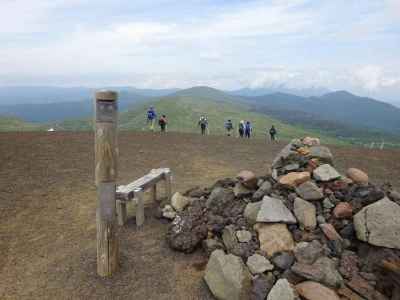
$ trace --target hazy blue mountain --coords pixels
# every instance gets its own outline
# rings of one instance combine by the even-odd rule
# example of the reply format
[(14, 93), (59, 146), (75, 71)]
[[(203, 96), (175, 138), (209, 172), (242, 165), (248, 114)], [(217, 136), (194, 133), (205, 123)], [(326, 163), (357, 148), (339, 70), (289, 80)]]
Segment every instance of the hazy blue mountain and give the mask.
[(288, 94), (305, 97), (316, 96), (321, 96), (330, 92), (330, 90), (325, 88), (317, 87), (313, 87), (301, 89), (288, 88), (283, 85), (278, 87), (256, 88), (244, 88), (237, 90), (228, 92), (233, 95), (251, 97), (262, 96), (270, 94), (281, 93)]
[[(34, 104), (36, 104), (70, 102), (78, 102), (84, 100), (91, 99), (98, 88), (76, 87), (63, 87), (41, 86), (0, 86), (0, 105)], [(138, 89), (133, 87), (123, 86), (108, 86), (101, 88), (115, 90), (121, 93), (128, 93), (146, 97), (160, 97), (177, 92), (180, 89)]]
[[(0, 115), (19, 118), (31, 122), (56, 122), (68, 119), (77, 119), (86, 117), (90, 117), (93, 113), (93, 92), (91, 95), (87, 95), (85, 100), (78, 101), (60, 102), (50, 103), (30, 104), (0, 105)], [(119, 109), (122, 111), (126, 110), (136, 104), (147, 100), (150, 98), (127, 91), (119, 91)]]
[(345, 91), (337, 91), (318, 97), (301, 97), (282, 93), (278, 93), (255, 97), (242, 97), (246, 103), (250, 103), (253, 107), (253, 109), (270, 113), (274, 112), (280, 114), (280, 119), (284, 119), (288, 120), (293, 118), (293, 114), (295, 111), (299, 122), (306, 123), (311, 120), (328, 121), (338, 122), (360, 128), (366, 128), (382, 130), (398, 135), (400, 131), (400, 109), (393, 105), (370, 98), (357, 96)]
[[(291, 124), (296, 124), (304, 127), (327, 130), (336, 135), (350, 136), (357, 135), (367, 128), (372, 132), (384, 131), (392, 134), (399, 135), (400, 129), (400, 109), (394, 106), (371, 98), (359, 97), (345, 91), (332, 92), (318, 97), (304, 97), (281, 92), (255, 97), (238, 96), (205, 86), (200, 86), (182, 90), (142, 90), (129, 87), (107, 87), (119, 91), (120, 95), (120, 111), (126, 110), (136, 104), (157, 99), (167, 99), (171, 97), (178, 99), (188, 98), (192, 101), (205, 101), (239, 103), (244, 104), (255, 112), (260, 112)], [(56, 122), (71, 119), (91, 118), (92, 112), (92, 100), (94, 89), (80, 88), (55, 88), (39, 87), (16, 89), (0, 88), (3, 93), (8, 90), (19, 96), (19, 101), (44, 101), (57, 103), (5, 105), (0, 105), (0, 115), (13, 116), (29, 122)], [(161, 94), (164, 96), (152, 97), (156, 94)], [(28, 98), (29, 94), (34, 98)]]
[(72, 102), (85, 100), (93, 96), (94, 89), (82, 87), (73, 87), (69, 88), (44, 86), (0, 86), (0, 105), (34, 104), (62, 102)]

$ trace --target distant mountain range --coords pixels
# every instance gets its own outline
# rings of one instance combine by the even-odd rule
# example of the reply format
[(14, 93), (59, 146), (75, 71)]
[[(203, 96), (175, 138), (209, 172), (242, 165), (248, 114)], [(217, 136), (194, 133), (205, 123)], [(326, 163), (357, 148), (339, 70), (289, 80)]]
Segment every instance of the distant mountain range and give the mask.
[(331, 92), (329, 89), (317, 87), (313, 87), (301, 89), (289, 88), (284, 85), (279, 86), (266, 88), (244, 88), (237, 90), (228, 92), (233, 95), (251, 97), (262, 96), (270, 94), (281, 93), (290, 94), (298, 96), (306, 97), (317, 96), (321, 96)]
[(256, 97), (241, 97), (242, 101), (252, 105), (254, 110), (273, 115), (285, 121), (295, 121), (299, 123), (306, 123), (311, 120), (335, 122), (339, 123), (343, 125), (353, 126), (360, 129), (366, 129), (384, 131), (393, 134), (399, 134), (400, 130), (400, 109), (390, 104), (373, 99), (364, 97), (359, 97), (345, 91), (339, 91), (326, 94), (320, 97), (308, 97), (308, 98), (296, 96), (290, 94), (278, 93)]
[[(208, 121), (211, 134), (225, 134), (224, 124), (226, 120), (230, 119), (234, 124), (235, 130), (233, 134), (236, 135), (237, 124), (242, 120), (251, 120), (254, 130), (254, 136), (261, 138), (266, 138), (267, 130), (273, 124), (279, 129), (279, 138), (288, 139), (300, 136), (311, 135), (319, 135), (326, 143), (342, 143), (342, 141), (318, 131), (305, 129), (300, 126), (296, 126), (288, 125), (278, 120), (261, 113), (250, 111), (251, 107), (249, 105), (238, 102), (236, 97), (215, 89), (207, 87), (196, 87), (179, 91), (167, 96), (152, 98), (144, 103), (137, 103), (132, 109), (119, 113), (119, 126), (120, 130), (148, 130), (148, 126), (146, 123), (146, 112), (149, 106), (153, 106), (159, 115), (164, 114), (168, 117), (168, 130), (173, 131), (199, 133), (198, 121), (201, 115), (207, 116)], [(58, 124), (56, 129), (61, 130), (92, 130), (93, 126), (92, 119), (89, 118), (81, 120), (68, 120)]]
[[(261, 114), (267, 122), (256, 121), (264, 127), (273, 122), (283, 127), (298, 128), (338, 139), (361, 139), (365, 140), (392, 139), (400, 136), (400, 109), (394, 106), (371, 98), (359, 97), (345, 91), (331, 92), (321, 96), (305, 97), (281, 92), (257, 96), (248, 96), (249, 91), (245, 90), (233, 92), (226, 92), (205, 86), (181, 90), (174, 89), (166, 90), (144, 90), (127, 87), (108, 87), (119, 91), (120, 96), (121, 128), (128, 129), (141, 129), (143, 125), (146, 107), (153, 104), (161, 110), (167, 112), (171, 121), (171, 128), (182, 132), (186, 128), (193, 130), (198, 130), (188, 125), (202, 113), (215, 116), (214, 126), (222, 129), (223, 119), (232, 116), (245, 118), (248, 113), (256, 115), (250, 115), (259, 121)], [(24, 88), (20, 91), (15, 88), (7, 99), (9, 103), (15, 97), (15, 103), (21, 103), (30, 99), (28, 95), (32, 95), (31, 102), (40, 101), (38, 95), (42, 95), (42, 104), (31, 104), (0, 105), (0, 115), (17, 118), (30, 122), (45, 123), (52, 126), (59, 124), (60, 128), (72, 130), (83, 130), (91, 128), (89, 121), (93, 113), (92, 97), (95, 89), (79, 88), (52, 88), (48, 91), (43, 87), (34, 89)], [(4, 100), (6, 89), (0, 87), (0, 101)], [(225, 108), (225, 112), (217, 107)], [(292, 128), (287, 132), (295, 132)], [(216, 116), (214, 111), (219, 112)]]

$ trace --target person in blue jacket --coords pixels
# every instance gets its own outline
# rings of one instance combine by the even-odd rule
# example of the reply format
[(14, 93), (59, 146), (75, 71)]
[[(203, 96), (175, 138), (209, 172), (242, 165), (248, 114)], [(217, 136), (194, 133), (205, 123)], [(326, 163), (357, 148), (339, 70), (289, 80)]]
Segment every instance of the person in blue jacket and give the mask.
[(153, 131), (154, 131), (155, 120), (156, 120), (157, 115), (155, 111), (154, 107), (150, 107), (148, 111), (147, 112), (147, 124), (150, 126), (150, 130)]
[(253, 129), (251, 125), (250, 121), (246, 121), (245, 126), (245, 136), (246, 138), (250, 138), (252, 133)]

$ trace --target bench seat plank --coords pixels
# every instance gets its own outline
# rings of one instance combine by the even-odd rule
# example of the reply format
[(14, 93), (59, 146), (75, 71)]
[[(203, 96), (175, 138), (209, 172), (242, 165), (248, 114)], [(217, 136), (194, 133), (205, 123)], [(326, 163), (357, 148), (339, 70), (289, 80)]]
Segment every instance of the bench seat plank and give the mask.
[(118, 186), (116, 193), (116, 197), (120, 200), (129, 201), (134, 198), (134, 193), (135, 189), (140, 189), (145, 190), (162, 180), (165, 179), (166, 174), (170, 173), (170, 170), (167, 168), (161, 168), (159, 169), (154, 169), (144, 176), (132, 182), (127, 185)]

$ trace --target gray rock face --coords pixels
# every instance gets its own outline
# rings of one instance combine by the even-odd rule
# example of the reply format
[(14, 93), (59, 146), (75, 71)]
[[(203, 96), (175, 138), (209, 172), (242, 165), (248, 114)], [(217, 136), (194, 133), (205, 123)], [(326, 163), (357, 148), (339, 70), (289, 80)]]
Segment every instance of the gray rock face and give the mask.
[(314, 147), (310, 147), (310, 151), (309, 156), (312, 158), (317, 158), (322, 162), (330, 164), (332, 164), (333, 160), (333, 156), (329, 148), (328, 148), (324, 146), (312, 146)]
[(253, 300), (265, 300), (269, 292), (272, 288), (275, 282), (275, 278), (273, 274), (271, 273), (266, 274), (268, 275), (261, 274), (253, 279), (253, 285), (251, 294), (250, 299)]
[(298, 243), (295, 248), (294, 251), (295, 256), (297, 261), (301, 263), (308, 264), (312, 264), (319, 258), (323, 255), (324, 251), (321, 244), (317, 240), (313, 240), (313, 241), (309, 243), (305, 242)]
[(231, 188), (215, 187), (212, 191), (206, 203), (206, 206), (214, 212), (219, 213), (217, 212), (222, 212), (227, 205), (234, 200), (235, 196)]
[(251, 275), (240, 258), (231, 254), (226, 255), (222, 250), (215, 250), (211, 255), (206, 268), (204, 279), (213, 295), (220, 300), (246, 300), (250, 299), (251, 287)]
[(242, 243), (246, 243), (250, 241), (252, 237), (251, 232), (250, 232), (246, 230), (240, 230), (236, 232), (236, 236), (238, 241)]
[(258, 200), (262, 199), (263, 197), (271, 191), (272, 186), (270, 182), (269, 181), (265, 181), (253, 195), (253, 199)]
[(213, 251), (217, 249), (224, 249), (224, 246), (219, 240), (215, 239), (205, 239), (207, 240), (203, 240), (202, 245), (204, 250), (209, 257)]
[(293, 164), (286, 165), (283, 169), (284, 171), (289, 172), (295, 171), (299, 169), (300, 167), (301, 166), (297, 163), (291, 163)]
[(201, 201), (197, 201), (192, 203), (188, 208), (175, 217), (175, 218), (169, 227), (166, 236), (169, 246), (173, 249), (184, 252), (189, 253), (195, 250), (195, 249), (207, 236), (208, 231), (207, 226), (205, 219), (204, 212), (203, 214), (204, 208)]
[(236, 232), (233, 226), (231, 225), (227, 226), (223, 229), (222, 237), (223, 241), (223, 242), (227, 250), (230, 252), (235, 248), (238, 243), (238, 241), (236, 237)]
[(319, 181), (324, 181), (322, 182), (334, 180), (340, 178), (341, 175), (330, 165), (329, 164), (325, 164), (320, 166), (313, 171), (313, 175), (316, 180)]
[(297, 221), (289, 209), (285, 205), (282, 200), (274, 198), (268, 196), (264, 196), (261, 207), (258, 213), (257, 218), (257, 222), (274, 223), (279, 223), (277, 222), (292, 224), (296, 224)]
[(340, 287), (343, 282), (343, 278), (337, 270), (336, 267), (335, 262), (327, 257), (321, 257), (313, 264), (295, 263), (291, 270), (296, 274), (300, 276), (309, 280), (315, 281), (334, 288)]
[(242, 183), (238, 182), (235, 186), (233, 190), (235, 196), (241, 198), (248, 196), (250, 196), (252, 194), (252, 190), (249, 189), (245, 187)]
[(262, 201), (258, 201), (260, 202), (249, 203), (247, 204), (245, 209), (244, 212), (244, 216), (248, 222), (248, 223), (252, 225), (256, 223), (257, 221), (257, 216), (262, 204)]
[(254, 254), (248, 258), (247, 263), (246, 263), (249, 269), (252, 274), (258, 274), (263, 273), (266, 271), (270, 271), (274, 269), (274, 267), (268, 259), (261, 255), (257, 254)]
[(171, 204), (174, 209), (179, 212), (183, 211), (183, 210), (190, 202), (189, 198), (182, 195), (178, 192), (177, 192), (172, 196), (171, 200)]
[(290, 155), (296, 153), (290, 149), (292, 149), (293, 141), (292, 142), (285, 146), (278, 154), (275, 158), (272, 163), (272, 168), (279, 168), (281, 165), (281, 161), (284, 159), (288, 158)]
[(279, 279), (275, 284), (268, 295), (267, 300), (294, 300), (297, 298), (297, 294), (290, 284), (286, 279)]
[(294, 258), (293, 254), (290, 253), (292, 252), (282, 252), (272, 258), (272, 261), (274, 265), (283, 270), (289, 269), (293, 264), (294, 262)]
[(385, 197), (385, 198), (365, 207), (353, 217), (354, 225), (358, 239), (369, 243), (373, 245), (391, 248), (400, 249), (400, 206)]
[(312, 201), (313, 200), (319, 200), (323, 198), (324, 196), (321, 189), (313, 182), (312, 181), (308, 181), (296, 187), (296, 193), (303, 199)]
[(329, 210), (335, 207), (335, 205), (328, 199), (330, 198), (325, 198), (323, 201), (323, 208), (327, 210)]
[(166, 218), (167, 219), (173, 220), (176, 216), (176, 212), (175, 211), (172, 207), (173, 206), (167, 205), (162, 209), (162, 217)]
[(305, 230), (310, 230), (315, 229), (317, 224), (316, 217), (316, 207), (311, 203), (300, 198), (296, 198), (294, 202), (294, 213), (300, 225), (300, 228), (307, 229)]

